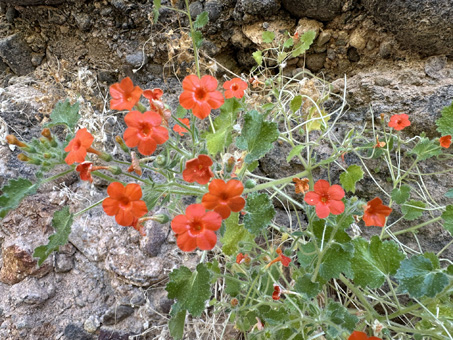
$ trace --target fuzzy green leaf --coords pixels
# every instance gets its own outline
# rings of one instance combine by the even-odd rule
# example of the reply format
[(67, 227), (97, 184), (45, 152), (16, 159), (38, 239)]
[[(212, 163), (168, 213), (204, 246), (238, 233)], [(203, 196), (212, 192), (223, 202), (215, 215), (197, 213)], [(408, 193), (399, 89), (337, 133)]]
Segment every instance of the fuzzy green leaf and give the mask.
[(39, 267), (53, 251), (58, 251), (59, 247), (64, 245), (68, 243), (68, 238), (71, 231), (71, 227), (73, 222), (73, 214), (69, 212), (69, 207), (67, 206), (60, 210), (55, 212), (52, 221), (52, 225), (56, 232), (49, 236), (49, 241), (47, 245), (43, 245), (38, 247), (34, 250), (33, 256), (39, 258), (38, 263)]
[(420, 160), (425, 160), (432, 157), (440, 155), (442, 151), (440, 146), (437, 142), (429, 140), (428, 138), (421, 138), (421, 139), (414, 148), (410, 151), (409, 150), (409, 154), (414, 154)]
[(361, 167), (361, 166), (356, 165), (352, 165), (347, 168), (346, 172), (343, 172), (340, 176), (340, 182), (345, 190), (350, 192), (355, 193), (355, 187), (357, 182), (363, 178), (364, 173)]
[(275, 215), (275, 210), (271, 201), (267, 194), (254, 192), (248, 195), (246, 200), (245, 211), (247, 212), (243, 219), (245, 228), (252, 234), (257, 235), (265, 228), (270, 224)]
[(55, 106), (50, 116), (51, 121), (44, 126), (47, 127), (53, 127), (59, 125), (66, 125), (69, 129), (73, 131), (77, 125), (78, 120), (80, 119), (80, 115), (78, 114), (79, 110), (79, 103), (77, 102), (73, 105), (70, 104), (69, 99), (64, 100), (66, 101), (59, 101)]
[(286, 161), (289, 162), (291, 161), (291, 159), (300, 154), (305, 147), (304, 143), (299, 145), (295, 146), (289, 153), (287, 157)]
[(228, 276), (226, 276), (225, 279), (225, 293), (228, 294), (233, 297), (237, 296), (240, 292), (241, 283), (234, 279), (233, 279)]
[(453, 189), (449, 189), (445, 194), (445, 197), (449, 198), (453, 198)]
[(242, 224), (238, 223), (239, 213), (232, 213), (229, 218), (225, 220), (226, 230), (224, 235), (220, 241), (223, 244), (222, 249), (223, 253), (227, 255), (231, 255), (238, 251), (238, 243), (241, 241), (250, 242), (254, 240), (254, 236), (247, 231)]
[(220, 115), (214, 119), (214, 126), (216, 130), (224, 128), (228, 126), (232, 128), (235, 123), (236, 123), (239, 111), (243, 109), (241, 104), (235, 97), (225, 100), (224, 104), (220, 107)]
[[(353, 331), (358, 320), (356, 316), (350, 314), (346, 308), (337, 302), (330, 301), (324, 311), (326, 321), (329, 320), (340, 327), (349, 332)], [(339, 338), (338, 330), (330, 325), (327, 332), (334, 338)]]
[(186, 315), (186, 311), (185, 309), (181, 309), (180, 303), (178, 302), (174, 304), (173, 305), (170, 312), (171, 318), (168, 323), (168, 326), (170, 331), (170, 335), (176, 340), (180, 340), (183, 338), (184, 332), (184, 327)]
[(239, 149), (248, 151), (244, 161), (247, 163), (251, 163), (254, 161), (259, 159), (272, 149), (274, 140), (275, 142), (279, 135), (277, 124), (273, 122), (264, 121), (264, 116), (255, 110), (253, 110), (245, 114), (244, 123), (241, 136), (238, 138), (236, 143)]
[(444, 107), (441, 112), (441, 116), (442, 117), (437, 120), (436, 119), (437, 131), (439, 131), (440, 132), (442, 136), (449, 135), (453, 135), (453, 101), (452, 104), (449, 106)]
[(0, 197), (0, 218), (5, 217), (8, 212), (12, 209), (16, 208), (19, 204), (27, 195), (31, 195), (35, 193), (39, 185), (38, 183), (34, 184), (30, 181), (26, 179), (20, 178), (16, 180), (14, 179), (9, 180), (8, 183), (0, 190), (4, 193)]
[(200, 316), (205, 308), (205, 302), (211, 297), (210, 282), (211, 274), (205, 264), (201, 263), (197, 267), (193, 273), (186, 267), (182, 266), (178, 269), (172, 271), (169, 276), (170, 280), (166, 287), (169, 299), (176, 299), (180, 303), (181, 309), (186, 309), (194, 316)]
[(203, 27), (208, 23), (209, 19), (209, 15), (207, 11), (203, 11), (201, 14), (197, 15), (196, 19), (193, 23), (193, 27), (196, 29), (202, 28)]
[(444, 221), (443, 227), (453, 236), (453, 205), (448, 205), (446, 208), (446, 209), (442, 214), (441, 216)]
[(391, 198), (398, 204), (402, 204), (406, 202), (409, 199), (410, 195), (411, 188), (410, 187), (406, 185), (402, 185), (399, 189), (397, 188), (393, 189), (391, 193)]
[(405, 255), (400, 252), (397, 244), (392, 241), (382, 242), (378, 236), (372, 236), (370, 243), (362, 238), (358, 238), (353, 241), (355, 251), (353, 259), (351, 260), (353, 273), (354, 273), (354, 283), (363, 287), (367, 286), (374, 289), (381, 287), (385, 280), (385, 276), (394, 275), (400, 266), (401, 261), (405, 258)]
[(263, 60), (262, 56), (262, 52), (258, 50), (253, 53), (252, 52), (252, 56), (258, 65), (261, 66)]
[(297, 57), (302, 54), (307, 50), (308, 50), (313, 42), (316, 35), (316, 31), (306, 31), (300, 38), (299, 42), (297, 42), (293, 51), (292, 54), (293, 57)]
[(311, 274), (305, 274), (304, 276), (300, 277), (297, 279), (294, 287), (295, 291), (305, 295), (310, 299), (316, 297), (318, 294), (321, 288), (319, 283), (317, 282), (313, 283), (311, 280)]
[(206, 135), (207, 147), (209, 154), (215, 156), (222, 151), (228, 146), (232, 143), (232, 137), (231, 133), (232, 129), (230, 126), (226, 126), (218, 130), (214, 133), (209, 133)]
[(262, 33), (262, 38), (264, 43), (271, 43), (275, 38), (275, 33), (271, 31), (266, 31)]
[(322, 278), (327, 281), (333, 278), (339, 278), (339, 275), (342, 273), (349, 277), (352, 277), (351, 260), (353, 256), (354, 248), (350, 243), (345, 244), (341, 244), (333, 243), (327, 250), (322, 260), (322, 264), (320, 266), (319, 273)]
[(158, 22), (159, 14), (160, 16), (159, 10), (161, 7), (161, 0), (154, 0), (153, 3), (153, 10), (152, 8), (153, 14), (153, 19), (152, 23), (155, 24)]
[(414, 220), (422, 216), (426, 204), (420, 201), (411, 200), (407, 202), (401, 208), (402, 212), (404, 215), (404, 219), (410, 221)]
[(188, 110), (184, 108), (180, 105), (178, 105), (178, 107), (176, 111), (175, 116), (178, 118), (184, 118), (186, 115)]
[(435, 261), (431, 255), (425, 254), (423, 255), (417, 255), (413, 256), (409, 259), (402, 261), (401, 265), (395, 277), (400, 283), (398, 290), (403, 293), (407, 293), (412, 297), (419, 298), (425, 296), (430, 297), (434, 297), (444, 289), (448, 285), (449, 281), (447, 275), (441, 272), (438, 265), (438, 261)]
[(203, 36), (201, 32), (196, 30), (192, 32), (194, 33), (192, 35), (191, 33), (191, 38), (192, 38), (197, 48), (200, 48), (202, 44), (203, 40)]
[(290, 103), (290, 107), (291, 111), (295, 112), (300, 109), (300, 108), (302, 104), (302, 97), (301, 95), (297, 95), (292, 99)]
[(294, 41), (292, 37), (288, 38), (284, 43), (283, 46), (284, 48), (288, 48), (294, 45)]

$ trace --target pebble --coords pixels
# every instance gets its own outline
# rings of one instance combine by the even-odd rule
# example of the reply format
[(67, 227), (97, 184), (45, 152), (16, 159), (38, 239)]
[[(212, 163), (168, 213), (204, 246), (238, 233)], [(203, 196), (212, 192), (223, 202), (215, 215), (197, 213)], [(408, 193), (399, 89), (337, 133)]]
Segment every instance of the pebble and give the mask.
[(102, 319), (102, 323), (105, 325), (112, 325), (117, 323), (123, 320), (134, 313), (134, 309), (131, 307), (127, 305), (121, 305), (117, 306), (113, 306), (109, 308), (103, 316)]
[(100, 321), (96, 316), (92, 315), (84, 322), (84, 329), (89, 333), (93, 333), (97, 331), (97, 330), (100, 326)]
[(74, 266), (74, 262), (73, 257), (67, 254), (56, 254), (55, 257), (55, 272), (60, 273), (67, 272), (71, 270)]

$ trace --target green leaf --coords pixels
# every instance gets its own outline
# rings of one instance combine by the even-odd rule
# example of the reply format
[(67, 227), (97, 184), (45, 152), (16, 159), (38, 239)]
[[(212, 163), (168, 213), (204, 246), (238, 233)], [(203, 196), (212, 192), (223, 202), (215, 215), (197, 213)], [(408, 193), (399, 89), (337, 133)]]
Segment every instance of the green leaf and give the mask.
[(302, 97), (301, 95), (297, 95), (292, 99), (290, 103), (290, 107), (291, 111), (295, 112), (300, 109), (300, 108), (302, 104)]
[(307, 50), (308, 50), (311, 45), (313, 42), (316, 35), (316, 31), (307, 31), (300, 37), (299, 42), (297, 42), (292, 53), (292, 57), (297, 57), (302, 54)]
[(197, 48), (200, 48), (203, 41), (203, 37), (201, 32), (196, 30), (192, 32), (194, 33), (192, 35), (191, 33), (191, 38), (192, 38)]
[(182, 266), (179, 268), (172, 271), (169, 275), (169, 282), (166, 287), (169, 299), (176, 299), (180, 303), (181, 309), (186, 309), (194, 316), (200, 316), (205, 308), (205, 302), (211, 297), (210, 282), (211, 275), (205, 264), (201, 263), (197, 267), (193, 273), (186, 267)]
[(178, 118), (184, 118), (186, 115), (188, 110), (184, 108), (180, 105), (178, 105), (178, 107), (176, 111), (175, 116)]
[(170, 331), (170, 335), (176, 340), (180, 340), (183, 338), (184, 332), (184, 327), (186, 315), (186, 310), (181, 308), (179, 303), (174, 303), (170, 312), (171, 318), (168, 323), (168, 326)]
[(410, 195), (411, 188), (410, 187), (406, 185), (402, 185), (399, 189), (397, 188), (393, 189), (391, 193), (391, 198), (398, 204), (402, 204), (406, 202), (409, 199)]
[(361, 166), (356, 165), (352, 165), (347, 168), (346, 172), (343, 172), (340, 176), (340, 182), (345, 190), (350, 192), (355, 193), (355, 187), (357, 182), (363, 178), (364, 173), (361, 167)]
[(444, 107), (441, 112), (441, 116), (442, 117), (437, 120), (436, 119), (437, 131), (439, 131), (440, 132), (442, 136), (449, 135), (453, 135), (453, 101), (452, 104), (449, 106)]
[(284, 42), (283, 46), (284, 48), (288, 48), (294, 45), (294, 41), (293, 38), (289, 37), (291, 38), (289, 38)]
[(285, 52), (278, 52), (277, 57), (277, 63), (280, 64), (284, 61), (287, 56), (287, 53)]
[(197, 15), (196, 19), (193, 23), (193, 27), (196, 29), (199, 29), (203, 27), (207, 24), (209, 20), (209, 16), (207, 11), (203, 11), (203, 12), (198, 15)]
[(26, 179), (20, 178), (16, 180), (12, 179), (0, 190), (4, 193), (0, 197), (0, 218), (5, 217), (8, 212), (12, 209), (16, 208), (19, 204), (27, 195), (31, 195), (35, 193), (39, 185), (38, 183), (34, 184), (30, 181)]
[(430, 297), (434, 297), (444, 289), (448, 285), (449, 281), (448, 277), (438, 269), (438, 261), (433, 261), (432, 256), (425, 254), (423, 255), (417, 255), (413, 256), (409, 259), (402, 261), (401, 265), (395, 277), (401, 283), (397, 290), (403, 293), (407, 293), (412, 297), (419, 298), (425, 296)]
[(245, 211), (247, 212), (243, 219), (245, 228), (252, 234), (257, 235), (261, 232), (261, 230), (267, 227), (275, 216), (275, 210), (271, 201), (267, 194), (254, 192), (248, 195), (246, 200)]
[(264, 43), (271, 43), (275, 38), (275, 33), (271, 31), (266, 31), (262, 33), (262, 38)]
[(403, 218), (409, 221), (415, 220), (416, 219), (422, 216), (426, 204), (420, 201), (411, 200), (407, 202), (401, 207), (401, 209), (403, 214), (404, 214)]
[(253, 110), (245, 114), (243, 127), (241, 136), (237, 139), (236, 143), (239, 149), (248, 151), (244, 161), (247, 163), (251, 163), (254, 161), (259, 159), (272, 149), (273, 145), (272, 143), (277, 140), (279, 133), (276, 123), (272, 122), (264, 121), (264, 116), (255, 110)]
[(250, 242), (254, 240), (254, 236), (247, 231), (242, 224), (238, 224), (239, 213), (232, 213), (229, 218), (225, 220), (226, 230), (224, 235), (220, 241), (223, 244), (222, 249), (223, 253), (227, 255), (232, 255), (238, 251), (238, 243), (241, 241)]
[(153, 3), (154, 4), (153, 9), (153, 15), (154, 13), (153, 20), (153, 24), (157, 24), (160, 13), (159, 15), (159, 10), (161, 7), (161, 0), (154, 0)]
[(440, 145), (436, 142), (432, 141), (427, 138), (421, 138), (420, 140), (414, 148), (410, 151), (409, 150), (409, 154), (414, 154), (420, 160), (425, 160), (432, 157), (437, 156), (442, 153)]
[(445, 197), (449, 198), (453, 198), (453, 189), (449, 189), (445, 194)]
[(226, 99), (224, 103), (221, 107), (219, 116), (215, 118), (214, 122), (214, 126), (216, 130), (221, 129), (227, 127), (233, 127), (237, 120), (239, 111), (241, 111), (243, 108), (241, 104), (237, 99), (233, 97), (234, 98)]
[(353, 259), (351, 261), (355, 284), (363, 287), (367, 286), (373, 289), (381, 287), (385, 280), (386, 276), (394, 275), (400, 266), (401, 261), (405, 259), (405, 255), (400, 252), (397, 244), (392, 241), (382, 242), (378, 236), (373, 236), (369, 242), (362, 238), (358, 238), (353, 241), (355, 251)]
[(262, 64), (263, 59), (262, 56), (262, 52), (258, 50), (259, 51), (255, 51), (252, 55), (252, 56), (258, 65), (261, 66)]
[(342, 273), (349, 277), (352, 277), (351, 260), (353, 256), (354, 248), (351, 243), (343, 244), (333, 243), (326, 251), (324, 256), (322, 259), (322, 263), (320, 266), (319, 273), (322, 278), (327, 281), (333, 278), (339, 278), (339, 275)]
[(286, 160), (288, 163), (292, 160), (291, 159), (300, 154), (305, 147), (304, 143), (299, 145), (295, 146), (289, 153), (286, 159)]
[(298, 261), (301, 266), (301, 267), (306, 268), (313, 264), (316, 257), (317, 251), (314, 243), (310, 241), (310, 243), (303, 244), (299, 244), (300, 250), (297, 254), (298, 258)]
[[(358, 320), (356, 316), (350, 314), (345, 307), (338, 303), (330, 300), (327, 306), (324, 311), (325, 316), (323, 317), (327, 320), (329, 320), (340, 327), (349, 332), (353, 331)], [(328, 332), (331, 336), (335, 338), (339, 338), (338, 330), (329, 325)]]
[(228, 294), (233, 297), (237, 296), (240, 292), (240, 288), (241, 284), (236, 280), (228, 276), (226, 276), (225, 279), (225, 293)]
[(443, 227), (453, 236), (453, 205), (448, 205), (446, 208), (446, 209), (442, 214), (441, 216), (444, 221)]
[(209, 154), (215, 156), (222, 151), (232, 143), (232, 134), (231, 136), (232, 127), (226, 126), (223, 128), (218, 130), (214, 133), (207, 133), (206, 135), (207, 147)]
[(49, 241), (47, 245), (43, 245), (38, 247), (34, 250), (33, 257), (39, 258), (38, 263), (39, 267), (53, 251), (58, 251), (59, 247), (64, 245), (68, 243), (68, 238), (71, 231), (71, 227), (73, 222), (73, 214), (69, 212), (69, 207), (65, 206), (63, 209), (55, 212), (52, 221), (52, 225), (56, 232), (49, 236)]
[(323, 128), (327, 127), (327, 123), (330, 119), (330, 116), (323, 110), (318, 110), (314, 105), (310, 110), (309, 114), (307, 118), (306, 129), (308, 132), (317, 130), (321, 130)]
[(305, 295), (310, 299), (316, 297), (320, 291), (321, 288), (319, 283), (317, 282), (313, 283), (311, 280), (311, 274), (305, 274), (304, 276), (300, 277), (297, 279), (294, 287), (295, 291)]
[(159, 192), (160, 191), (155, 190), (153, 185), (145, 185), (143, 189), (143, 197), (142, 199), (145, 203), (149, 211), (151, 211), (156, 205), (161, 197), (162, 197), (163, 193)]
[(77, 102), (73, 105), (70, 104), (69, 99), (66, 99), (64, 102), (60, 101), (56, 104), (50, 116), (51, 121), (44, 126), (47, 127), (53, 127), (59, 125), (63, 125), (67, 126), (70, 130), (74, 130), (80, 117), (79, 113), (79, 103)]

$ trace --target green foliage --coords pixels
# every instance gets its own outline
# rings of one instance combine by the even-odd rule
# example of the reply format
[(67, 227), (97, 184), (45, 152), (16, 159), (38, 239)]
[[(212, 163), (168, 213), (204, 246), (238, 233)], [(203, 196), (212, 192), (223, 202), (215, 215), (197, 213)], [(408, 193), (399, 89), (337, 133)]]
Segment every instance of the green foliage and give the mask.
[(283, 46), (284, 48), (288, 48), (294, 45), (294, 41), (292, 37), (288, 38), (284, 43)]
[(188, 110), (184, 108), (180, 105), (179, 104), (175, 113), (175, 116), (178, 118), (184, 118), (186, 115), (188, 111)]
[(232, 134), (231, 136), (232, 127), (226, 126), (213, 133), (209, 133), (206, 135), (207, 147), (209, 154), (214, 156), (223, 151), (227, 146), (231, 144), (232, 140)]
[(440, 118), (436, 120), (437, 130), (438, 131), (440, 132), (442, 136), (448, 135), (452, 135), (453, 137), (453, 101), (452, 104), (449, 106), (444, 107), (441, 112), (441, 118)]
[(214, 123), (215, 130), (224, 128), (228, 126), (232, 129), (238, 118), (238, 114), (243, 108), (241, 104), (237, 99), (233, 97), (233, 98), (226, 99), (224, 103), (221, 107), (219, 116), (215, 118)]
[(242, 224), (238, 224), (239, 213), (232, 213), (229, 218), (225, 221), (226, 229), (224, 234), (220, 241), (223, 244), (222, 249), (223, 253), (227, 255), (231, 255), (238, 251), (238, 244), (240, 241), (249, 242), (254, 240), (254, 236), (247, 231)]
[(161, 0), (153, 0), (153, 24), (157, 24), (160, 13), (159, 15), (159, 10), (161, 7)]
[(267, 194), (254, 192), (247, 196), (245, 208), (246, 214), (244, 217), (244, 225), (247, 230), (252, 234), (257, 235), (265, 228), (270, 224), (275, 215), (275, 210), (271, 200), (270, 199)]
[(264, 43), (272, 43), (272, 42), (275, 38), (275, 33), (271, 31), (264, 31), (262, 34), (262, 38)]
[(399, 189), (397, 188), (393, 189), (391, 193), (391, 198), (398, 204), (402, 204), (406, 202), (409, 199), (410, 195), (411, 188), (410, 187), (406, 185), (402, 185)]
[(445, 197), (449, 198), (453, 198), (453, 189), (449, 189), (445, 194)]
[(20, 178), (16, 180), (12, 179), (0, 190), (4, 193), (0, 197), (0, 218), (4, 218), (9, 211), (17, 207), (22, 200), (28, 195), (31, 195), (35, 193), (39, 185), (38, 183), (34, 184), (30, 181), (26, 179)]
[(195, 29), (199, 29), (203, 27), (208, 23), (209, 19), (208, 13), (207, 11), (203, 11), (201, 14), (197, 15), (196, 19), (193, 23), (194, 30)]
[(182, 309), (188, 310), (193, 316), (200, 316), (205, 308), (205, 302), (211, 297), (210, 282), (211, 275), (206, 265), (201, 262), (193, 273), (187, 267), (182, 266), (178, 269), (173, 270), (169, 275), (169, 282), (166, 287), (169, 299), (176, 299)]
[(289, 153), (286, 159), (287, 162), (290, 162), (291, 160), (291, 159), (300, 154), (305, 147), (305, 144), (301, 144), (296, 146), (289, 152)]
[(236, 280), (232, 278), (227, 276), (225, 279), (225, 285), (226, 285), (225, 289), (225, 293), (228, 294), (233, 297), (237, 296), (240, 292), (241, 283)]
[(71, 231), (71, 227), (73, 222), (73, 214), (69, 212), (69, 207), (67, 206), (60, 210), (55, 212), (52, 221), (52, 225), (56, 232), (49, 236), (49, 241), (47, 245), (43, 245), (38, 247), (34, 250), (33, 256), (39, 258), (38, 263), (39, 267), (53, 251), (58, 251), (60, 246), (62, 246), (68, 243), (68, 238)]
[[(324, 311), (326, 320), (329, 320), (335, 324), (340, 328), (350, 333), (354, 330), (355, 326), (359, 319), (355, 316), (350, 314), (349, 313), (346, 308), (336, 302), (330, 301)], [(335, 338), (338, 338), (339, 333), (338, 329), (333, 327), (334, 326), (329, 326), (327, 330), (328, 334)]]
[(416, 219), (422, 216), (426, 204), (420, 201), (411, 200), (401, 207), (401, 209), (404, 215), (404, 219), (411, 221)]
[(50, 116), (51, 121), (44, 126), (47, 127), (53, 127), (59, 125), (64, 125), (73, 131), (77, 125), (79, 118), (80, 120), (80, 115), (78, 114), (79, 110), (79, 103), (77, 102), (73, 105), (70, 104), (69, 99), (64, 100), (66, 101), (59, 101), (55, 106)]
[(448, 205), (446, 208), (446, 209), (442, 214), (441, 216), (444, 221), (443, 227), (453, 236), (453, 205)]
[(316, 35), (316, 31), (307, 31), (301, 36), (299, 40), (295, 45), (292, 54), (293, 57), (297, 57), (302, 54), (306, 52), (305, 51), (309, 49), (309, 48), (313, 42)]
[(258, 65), (259, 66), (261, 66), (263, 61), (262, 52), (258, 50), (253, 53), (252, 52), (252, 56)]
[(441, 148), (438, 142), (432, 141), (427, 138), (421, 138), (420, 140), (414, 148), (410, 151), (409, 150), (409, 154), (413, 154), (416, 155), (417, 159), (420, 160), (425, 160), (432, 157), (437, 156), (442, 153), (441, 152)]
[(172, 307), (170, 313), (171, 318), (170, 319), (168, 324), (170, 332), (170, 334), (175, 340), (179, 340), (183, 338), (185, 320), (186, 316), (186, 311), (185, 309), (181, 309), (181, 307), (179, 303), (175, 303)]
[(317, 282), (312, 282), (311, 279), (311, 275), (309, 274), (305, 274), (304, 276), (300, 277), (297, 279), (294, 287), (295, 291), (305, 295), (308, 298), (313, 298), (317, 296), (321, 289), (320, 284)]
[(238, 148), (242, 150), (247, 150), (248, 152), (245, 158), (245, 163), (250, 163), (263, 157), (267, 152), (271, 150), (273, 146), (273, 142), (277, 140), (279, 133), (276, 123), (272, 122), (264, 121), (264, 116), (255, 110), (253, 110), (245, 114), (242, 132), (240, 137), (238, 137), (236, 143)]
[(194, 32), (193, 30), (191, 34), (190, 35), (194, 42), (196, 47), (199, 48), (201, 47), (203, 41), (203, 37), (201, 32), (196, 30)]
[(392, 241), (382, 242), (378, 236), (373, 236), (369, 242), (362, 238), (358, 238), (353, 241), (355, 251), (354, 252), (354, 256), (351, 261), (354, 275), (354, 283), (360, 286), (364, 287), (366, 286), (373, 289), (378, 288), (385, 282), (385, 276), (394, 275), (400, 266), (401, 261), (405, 259), (405, 255), (400, 252), (397, 244)]
[(290, 107), (291, 111), (295, 112), (299, 110), (302, 104), (302, 97), (301, 95), (297, 95), (292, 99), (290, 103)]
[(350, 192), (355, 193), (355, 187), (357, 182), (363, 178), (364, 173), (361, 167), (361, 166), (356, 165), (352, 165), (347, 168), (346, 172), (343, 172), (340, 176), (340, 182), (345, 190)]
[(419, 298), (425, 296), (430, 297), (434, 297), (444, 289), (448, 285), (449, 281), (447, 275), (441, 272), (439, 268), (439, 263), (437, 257), (433, 254), (426, 254), (422, 255), (417, 255), (413, 256), (409, 259), (402, 261), (401, 265), (397, 272), (396, 277), (400, 284), (398, 290), (403, 293), (407, 293), (412, 297)]

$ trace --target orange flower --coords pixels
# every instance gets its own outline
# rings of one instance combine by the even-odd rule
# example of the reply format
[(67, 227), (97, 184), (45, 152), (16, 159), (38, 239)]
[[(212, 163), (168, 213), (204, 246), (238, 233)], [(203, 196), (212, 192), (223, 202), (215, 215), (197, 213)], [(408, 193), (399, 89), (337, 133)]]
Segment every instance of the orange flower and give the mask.
[(341, 200), (345, 194), (344, 190), (338, 185), (334, 185), (330, 186), (329, 182), (325, 180), (318, 180), (314, 186), (314, 191), (311, 191), (306, 194), (304, 200), (307, 204), (316, 206), (316, 213), (318, 217), (322, 219), (328, 217), (331, 212), (334, 215), (342, 214), (345, 208), (344, 204)]
[(143, 92), (143, 96), (149, 100), (160, 100), (163, 94), (163, 91), (159, 88), (155, 88), (157, 89), (149, 90), (144, 90)]
[(384, 142), (379, 142), (378, 136), (376, 136), (376, 145), (373, 146), (373, 148), (381, 148), (386, 146), (386, 143)]
[(307, 178), (303, 178), (301, 179), (297, 178), (293, 178), (293, 182), (295, 182), (295, 192), (296, 194), (300, 193), (304, 194), (305, 192), (309, 191), (309, 179)]
[(364, 214), (362, 218), (364, 221), (366, 226), (373, 226), (384, 227), (387, 215), (388, 217), (392, 211), (391, 208), (382, 204), (384, 202), (379, 198), (377, 197), (372, 200), (368, 202), (364, 209)]
[(234, 78), (229, 81), (227, 81), (223, 84), (223, 88), (226, 90), (225, 93), (225, 98), (229, 99), (230, 98), (235, 97), (240, 99), (244, 96), (244, 92), (247, 88), (248, 86), (246, 82), (239, 78)]
[(129, 77), (125, 77), (120, 83), (116, 83), (110, 86), (110, 93), (112, 97), (110, 104), (111, 109), (118, 110), (131, 110), (134, 106), (139, 100), (142, 94), (143, 90), (138, 86), (134, 86), (132, 81)]
[(128, 184), (125, 186), (118, 182), (113, 182), (108, 186), (107, 191), (109, 197), (105, 198), (102, 204), (104, 210), (107, 215), (115, 217), (117, 223), (123, 226), (133, 226), (134, 223), (137, 223), (136, 219), (140, 218), (148, 212), (147, 206), (144, 201), (140, 200), (142, 193), (141, 187), (137, 184), (133, 183)]
[(402, 114), (398, 115), (393, 115), (390, 119), (388, 126), (393, 128), (398, 131), (399, 131), (405, 128), (406, 127), (411, 125), (409, 118), (407, 114)]
[(186, 167), (182, 174), (184, 180), (189, 183), (196, 182), (202, 185), (207, 184), (214, 175), (210, 167), (213, 165), (213, 162), (209, 156), (203, 154), (198, 156), (198, 158), (191, 159), (186, 162)]
[(215, 231), (221, 227), (222, 219), (218, 213), (214, 212), (206, 212), (205, 208), (200, 204), (192, 204), (187, 207), (184, 215), (178, 215), (172, 220), (171, 225), (172, 230), (177, 234), (177, 245), (182, 251), (189, 252), (195, 250), (197, 246), (202, 250), (209, 250), (213, 249), (217, 241)]
[(244, 262), (245, 256), (244, 254), (240, 253), (239, 253), (236, 258), (236, 263), (239, 264), (243, 262)]
[(348, 338), (348, 340), (380, 340), (382, 339), (377, 337), (371, 336), (373, 337), (368, 337), (366, 333), (358, 331), (354, 331)]
[(202, 198), (202, 203), (205, 208), (209, 210), (213, 210), (221, 215), (223, 219), (229, 218), (231, 211), (236, 212), (241, 211), (245, 205), (245, 199), (239, 196), (242, 194), (244, 188), (242, 183), (238, 180), (232, 179), (226, 183), (220, 179), (213, 179), (209, 185), (209, 193), (206, 193)]
[[(174, 131), (178, 133), (179, 133), (180, 136), (183, 136), (185, 132), (186, 134), (188, 131), (187, 129), (177, 124), (175, 124), (175, 125), (173, 128)], [(187, 118), (183, 118), (185, 119), (178, 118), (179, 121), (184, 124), (188, 127), (190, 128), (189, 119)]]
[(278, 284), (274, 284), (273, 287), (274, 287), (274, 291), (272, 295), (273, 300), (279, 300), (281, 296), (282, 291), (280, 286)]
[(182, 83), (183, 91), (179, 98), (181, 106), (187, 109), (192, 109), (193, 114), (200, 119), (205, 119), (210, 113), (212, 109), (217, 109), (224, 103), (224, 99), (221, 93), (216, 90), (218, 83), (216, 79), (209, 75), (204, 75), (201, 79), (194, 75), (190, 75), (185, 77)]
[(291, 260), (290, 258), (284, 255), (283, 254), (281, 249), (277, 247), (276, 252), (279, 255), (267, 265), (266, 268), (268, 268), (273, 264), (277, 262), (281, 262), (283, 266), (288, 267)]
[(91, 147), (92, 142), (94, 141), (94, 137), (88, 132), (86, 128), (78, 130), (74, 138), (72, 139), (64, 150), (67, 152), (69, 152), (64, 161), (69, 165), (71, 165), (76, 162), (80, 163), (84, 162), (87, 153), (87, 149)]
[(90, 182), (91, 184), (93, 181), (93, 177), (92, 179), (91, 173), (92, 171), (101, 170), (107, 170), (110, 168), (106, 166), (94, 166), (93, 168), (93, 163), (86, 161), (77, 166), (75, 170), (79, 173), (81, 180), (85, 180)]
[(167, 129), (161, 126), (162, 118), (158, 113), (151, 111), (147, 111), (143, 114), (138, 111), (131, 111), (126, 115), (124, 119), (128, 127), (125, 131), (123, 137), (127, 146), (132, 147), (138, 146), (138, 151), (143, 155), (151, 155), (156, 149), (157, 145), (165, 143), (169, 137)]
[(130, 172), (134, 172), (138, 175), (141, 176), (142, 174), (142, 169), (141, 169), (139, 161), (140, 161), (137, 157), (136, 153), (133, 150), (131, 153), (131, 164), (128, 169), (127, 171)]
[(451, 144), (451, 135), (445, 135), (447, 136), (442, 136), (439, 140), (440, 146), (445, 148), (449, 148)]

